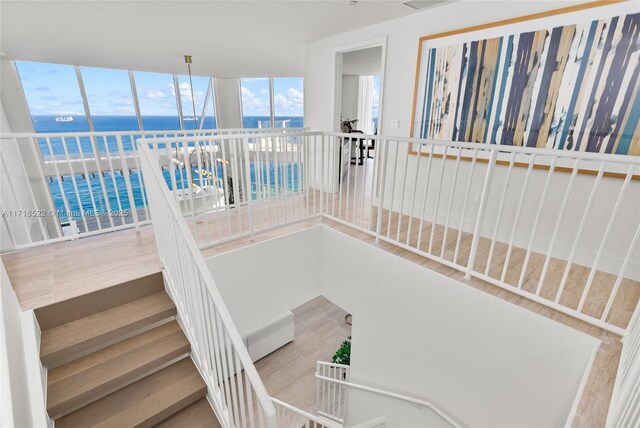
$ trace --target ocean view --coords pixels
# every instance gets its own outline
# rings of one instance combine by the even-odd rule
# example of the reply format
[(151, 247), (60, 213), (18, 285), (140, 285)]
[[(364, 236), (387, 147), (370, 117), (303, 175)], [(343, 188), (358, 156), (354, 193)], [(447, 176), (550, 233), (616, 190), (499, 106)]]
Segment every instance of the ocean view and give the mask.
[[(74, 120), (66, 122), (56, 122), (56, 116), (52, 115), (45, 116), (33, 116), (33, 122), (36, 133), (79, 132), (89, 132), (89, 127), (85, 116), (69, 116)], [(128, 131), (139, 131), (136, 116), (92, 115), (95, 132)], [(180, 130), (179, 116), (142, 116), (144, 130), (148, 131), (159, 130)], [(299, 116), (275, 116), (276, 127), (281, 127), (284, 121), (286, 128), (296, 128), (303, 127), (304, 118)], [(243, 128), (258, 128), (260, 123), (266, 128), (270, 120), (269, 116), (244, 116), (243, 121)], [(206, 116), (204, 122), (203, 129), (216, 129), (216, 117)], [(195, 121), (191, 120), (185, 120), (185, 129), (194, 129)]]
[[(102, 181), (96, 173), (71, 176), (62, 168), (60, 172), (62, 179), (61, 186), (55, 177), (48, 180), (55, 208), (61, 221), (68, 220), (67, 212), (71, 212), (71, 218), (80, 217), (82, 211), (91, 213), (98, 212), (138, 209), (145, 207), (139, 171), (131, 171), (130, 180), (134, 202), (133, 207), (129, 201), (125, 178), (118, 168), (120, 164), (119, 160), (113, 163), (115, 173), (104, 171)], [(263, 162), (259, 167), (252, 161), (250, 168), (253, 196), (257, 193), (256, 183), (258, 175), (262, 174), (262, 183), (271, 182), (271, 191), (275, 191), (276, 174), (280, 192), (284, 190), (284, 174), (287, 178), (287, 191), (298, 191), (298, 165), (286, 165)], [(93, 141), (86, 137), (75, 139), (66, 139), (66, 148), (61, 138), (51, 138), (49, 142), (44, 139), (39, 140), (40, 151), (45, 159), (58, 158), (68, 156), (77, 158), (82, 154), (85, 158), (94, 157)], [(88, 132), (89, 128), (85, 116), (71, 116), (73, 121), (56, 121), (56, 116), (33, 116), (33, 124), (37, 133), (61, 133)], [(135, 116), (98, 116), (92, 116), (96, 132), (129, 131), (138, 131), (138, 123)], [(147, 116), (142, 118), (144, 130), (180, 130), (178, 116)], [(109, 153), (113, 156), (119, 152), (116, 138), (96, 138), (96, 144), (101, 154)], [(303, 127), (303, 117), (275, 117), (276, 125), (290, 127)], [(248, 116), (243, 118), (244, 128), (257, 128), (259, 124), (268, 124), (270, 120), (268, 116)], [(176, 176), (176, 188), (181, 189), (187, 186), (187, 171), (183, 168)], [(133, 147), (133, 140), (125, 135), (122, 139), (123, 150), (130, 151)], [(206, 117), (203, 129), (215, 129), (215, 117)], [(200, 186), (200, 177), (195, 166), (192, 170), (193, 183)], [(163, 173), (169, 189), (172, 189), (171, 173), (165, 169)], [(223, 178), (223, 169), (219, 164), (213, 172), (216, 177)], [(194, 129), (195, 120), (185, 120), (185, 129)]]

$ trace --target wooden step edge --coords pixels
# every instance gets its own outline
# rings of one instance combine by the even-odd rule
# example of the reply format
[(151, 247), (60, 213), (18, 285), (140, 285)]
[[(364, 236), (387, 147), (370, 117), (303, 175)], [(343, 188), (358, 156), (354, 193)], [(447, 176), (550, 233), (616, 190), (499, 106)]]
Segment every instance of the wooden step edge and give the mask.
[[(139, 423), (138, 425), (154, 426), (166, 419), (188, 407), (194, 403), (205, 397), (207, 393), (207, 388), (205, 384), (195, 391), (159, 412)], [(107, 423), (98, 425), (98, 427), (108, 428), (113, 426), (106, 422)]]
[(121, 327), (87, 339), (69, 346), (52, 351), (42, 353), (42, 346), (40, 358), (43, 365), (48, 368), (54, 368), (97, 351), (118, 342), (142, 333), (172, 320), (176, 318), (177, 312), (176, 307), (173, 306), (163, 311), (158, 312), (148, 317), (136, 321)]
[(205, 396), (189, 406), (166, 419), (154, 427), (157, 428), (181, 428), (185, 427), (192, 428), (221, 428), (221, 425), (211, 405)]
[[(159, 411), (150, 415), (145, 415), (138, 411), (130, 409), (105, 420), (94, 427), (110, 428), (116, 426), (154, 426), (186, 408), (207, 395), (207, 385), (198, 373), (199, 385), (185, 395), (177, 399), (170, 404)], [(145, 403), (140, 403), (141, 409), (147, 409)], [(150, 396), (149, 398), (154, 400), (158, 397)]]
[(162, 272), (157, 272), (136, 278), (79, 296), (38, 308), (34, 311), (40, 327), (43, 331), (123, 304), (164, 290), (164, 283)]
[(120, 342), (145, 333), (146, 332), (169, 323), (176, 321), (176, 315), (159, 320), (151, 324), (143, 326), (141, 328), (127, 333), (89, 348), (87, 348), (72, 355), (53, 362), (46, 366), (47, 370), (51, 370), (94, 353)]
[[(129, 385), (132, 379), (137, 380), (159, 371), (158, 367), (164, 368), (167, 363), (171, 364), (188, 355), (190, 351), (190, 344), (180, 329), (179, 333), (184, 339), (184, 343), (177, 347), (159, 355), (152, 356), (140, 366), (134, 367), (127, 371), (120, 373), (103, 383), (68, 398), (63, 401), (56, 402), (50, 394), (51, 388), (47, 389), (47, 410), (49, 415), (52, 419), (56, 419), (74, 410), (87, 405), (101, 398), (107, 394), (114, 392)], [(144, 348), (140, 348), (133, 352), (144, 352)], [(65, 383), (64, 378), (59, 383)]]
[(84, 407), (112, 394), (116, 393), (120, 390), (125, 388), (139, 381), (171, 366), (189, 357), (190, 354), (188, 352), (164, 363), (155, 367), (151, 370), (137, 376), (133, 377), (111, 389), (103, 391), (99, 394), (98, 394), (89, 401), (78, 404), (53, 417), (49, 413), (50, 419), (58, 420), (83, 408)]

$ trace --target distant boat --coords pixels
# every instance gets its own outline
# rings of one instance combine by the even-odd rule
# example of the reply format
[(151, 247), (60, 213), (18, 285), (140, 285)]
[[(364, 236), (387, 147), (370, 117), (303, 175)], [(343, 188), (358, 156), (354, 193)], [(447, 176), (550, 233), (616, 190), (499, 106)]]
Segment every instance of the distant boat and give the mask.
[(55, 120), (57, 122), (71, 122), (74, 120), (73, 117), (69, 116), (59, 116), (61, 117), (56, 117)]
[(187, 121), (194, 121), (198, 118), (190, 117), (186, 117), (182, 120)]

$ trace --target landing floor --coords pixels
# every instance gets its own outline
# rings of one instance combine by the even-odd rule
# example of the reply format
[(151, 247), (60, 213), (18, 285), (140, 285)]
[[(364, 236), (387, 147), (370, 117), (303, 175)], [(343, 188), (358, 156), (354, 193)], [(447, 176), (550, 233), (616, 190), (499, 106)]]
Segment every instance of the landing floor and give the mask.
[(295, 339), (288, 344), (256, 362), (256, 368), (270, 396), (274, 397), (313, 414), (316, 414), (316, 391), (315, 368), (317, 361), (330, 362), (332, 356), (339, 347), (342, 341), (351, 335), (351, 326), (345, 322), (346, 312), (322, 296), (309, 301), (292, 310), (294, 316), (295, 330)]

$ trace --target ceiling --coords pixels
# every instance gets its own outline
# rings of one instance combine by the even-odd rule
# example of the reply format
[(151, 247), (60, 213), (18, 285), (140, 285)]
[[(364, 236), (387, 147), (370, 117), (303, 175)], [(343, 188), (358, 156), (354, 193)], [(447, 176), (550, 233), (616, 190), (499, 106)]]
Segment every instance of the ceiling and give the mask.
[(4, 59), (11, 59), (164, 72), (185, 72), (182, 54), (193, 54), (193, 74), (223, 77), (294, 76), (303, 74), (305, 44), (310, 41), (417, 12), (398, 1), (361, 0), (354, 6), (345, 0), (323, 1), (125, 1), (2, 1), (0, 5), (0, 49)]

